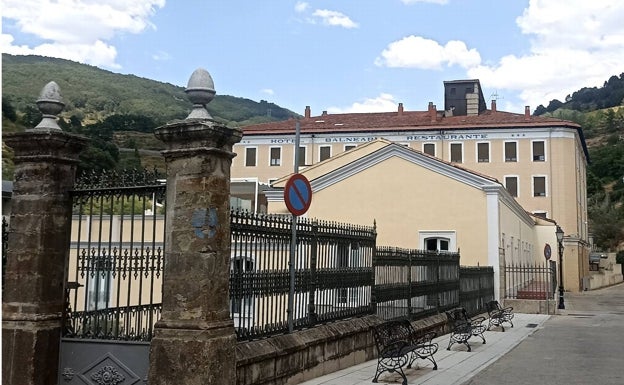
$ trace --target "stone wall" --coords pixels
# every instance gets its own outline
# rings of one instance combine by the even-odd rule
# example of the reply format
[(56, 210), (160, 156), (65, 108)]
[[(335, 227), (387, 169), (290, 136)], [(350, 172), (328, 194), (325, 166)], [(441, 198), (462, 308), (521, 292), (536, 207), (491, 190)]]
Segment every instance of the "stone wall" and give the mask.
[[(342, 369), (356, 365), (376, 358), (377, 353), (371, 327), (384, 321), (376, 316), (367, 316), (319, 326), (293, 333), (256, 341), (238, 343), (236, 348), (237, 362), (237, 385), (293, 385)], [(447, 332), (446, 316), (442, 314), (429, 317), (412, 323), (417, 330), (437, 331), (439, 335)]]

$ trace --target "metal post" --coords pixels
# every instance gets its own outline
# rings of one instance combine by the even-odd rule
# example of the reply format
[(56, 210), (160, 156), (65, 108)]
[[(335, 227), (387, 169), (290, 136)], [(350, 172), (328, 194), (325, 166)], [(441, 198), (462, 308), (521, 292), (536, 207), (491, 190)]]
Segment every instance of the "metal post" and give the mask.
[[(292, 215), (291, 230), (292, 235), (291, 237), (291, 241), (289, 265), (290, 285), (289, 291), (287, 315), (289, 332), (292, 332), (294, 328), (294, 323), (293, 319), (294, 315), (294, 303), (295, 281), (295, 268), (296, 242), (296, 238), (297, 216)], [(298, 173), (299, 168), (300, 154), (299, 148), (300, 144), (300, 122), (296, 121), (296, 128), (294, 156), (294, 174)]]
[(560, 274), (559, 281), (560, 279), (559, 286), (559, 298), (558, 309), (565, 309), (564, 298), (563, 275), (563, 249), (564, 249), (561, 241), (558, 242), (559, 260), (559, 276)]

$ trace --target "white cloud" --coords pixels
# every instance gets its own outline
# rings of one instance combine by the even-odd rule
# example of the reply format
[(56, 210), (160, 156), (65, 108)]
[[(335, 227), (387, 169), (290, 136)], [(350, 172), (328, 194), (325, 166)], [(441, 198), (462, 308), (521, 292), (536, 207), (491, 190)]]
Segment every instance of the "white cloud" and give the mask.
[(269, 95), (274, 95), (274, 90), (272, 89), (266, 88), (261, 90), (261, 93)]
[(327, 111), (332, 114), (341, 113), (356, 113), (385, 112), (396, 111), (398, 107), (398, 103), (394, 99), (393, 95), (386, 93), (382, 93), (375, 98), (370, 98), (366, 99), (362, 102), (355, 102), (350, 106), (345, 108), (335, 107), (330, 107)]
[(401, 0), (404, 4), (409, 5), (417, 3), (431, 3), (443, 5), (448, 3), (448, 0)]
[(164, 51), (158, 51), (152, 55), (152, 58), (156, 61), (164, 61), (169, 60), (171, 59), (171, 55), (168, 53)]
[(318, 9), (313, 12), (313, 16), (321, 19), (322, 23), (326, 25), (343, 27), (349, 29), (358, 27), (358, 24), (353, 21), (347, 16), (340, 12), (336, 11), (326, 10), (322, 9)]
[(305, 12), (309, 7), (309, 4), (306, 2), (298, 1), (295, 6), (295, 11), (299, 13)]
[(2, 19), (6, 26), (8, 20), (14, 21), (15, 27), (22, 33), (34, 36), (46, 42), (35, 46), (15, 45), (15, 36), (4, 35), (0, 41), (2, 52), (14, 54), (32, 54), (64, 58), (99, 66), (120, 68), (115, 61), (117, 53), (116, 48), (106, 41), (121, 33), (140, 33), (149, 27), (155, 28), (149, 21), (156, 9), (164, 6), (166, 0), (144, 0), (138, 1), (106, 0), (94, 1), (86, 0), (64, 1), (42, 0), (4, 0)]
[(516, 21), (522, 32), (531, 37), (531, 49), (527, 55), (510, 55), (503, 57), (495, 65), (480, 65), (468, 70), (468, 76), (478, 78), (489, 87), (520, 92), (520, 98), (524, 104), (533, 107), (547, 103), (554, 98), (563, 101), (565, 96), (583, 87), (600, 86), (612, 75), (618, 75), (623, 72), (624, 54), (624, 24), (621, 19), (624, 14), (624, 2), (618, 0), (578, 1), (572, 5), (568, 0), (557, 0), (543, 1), (531, 0), (521, 16)]
[(375, 59), (375, 64), (379, 66), (426, 69), (441, 69), (444, 65), (449, 66), (458, 65), (465, 68), (473, 67), (480, 64), (481, 60), (480, 54), (474, 49), (468, 49), (465, 43), (461, 41), (453, 40), (448, 42), (443, 46), (436, 41), (418, 36), (411, 35), (397, 41), (390, 43), (386, 49), (382, 51), (381, 56)]

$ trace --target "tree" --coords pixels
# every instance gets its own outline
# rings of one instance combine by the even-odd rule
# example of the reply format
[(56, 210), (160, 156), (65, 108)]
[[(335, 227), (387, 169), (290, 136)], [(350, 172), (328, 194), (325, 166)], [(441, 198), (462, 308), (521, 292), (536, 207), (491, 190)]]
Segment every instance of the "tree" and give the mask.
[(3, 95), (2, 98), (2, 114), (4, 118), (6, 118), (12, 122), (16, 122), (17, 118), (17, 116), (16, 112), (9, 99)]

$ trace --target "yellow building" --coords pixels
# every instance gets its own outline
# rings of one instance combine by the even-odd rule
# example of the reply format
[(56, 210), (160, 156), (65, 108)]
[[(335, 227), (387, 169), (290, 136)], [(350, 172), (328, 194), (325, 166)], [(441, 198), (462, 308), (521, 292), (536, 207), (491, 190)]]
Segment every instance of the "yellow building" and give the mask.
[[(494, 266), (495, 292), (500, 294), (501, 286), (501, 266), (513, 263), (532, 264), (545, 261), (539, 251), (545, 243), (556, 244), (555, 226), (552, 222), (529, 215), (497, 180), (384, 139), (378, 139), (305, 169), (301, 173), (309, 180), (314, 193), (312, 204), (306, 215), (314, 218), (363, 224), (377, 223), (377, 245), (441, 251), (461, 252), (460, 264), (471, 266)], [(288, 213), (283, 196), (283, 189), (287, 181), (286, 177), (274, 182), (274, 191), (267, 191), (268, 209), (270, 213)]]
[[(488, 110), (478, 80), (445, 81), (445, 106), (441, 111), (431, 102), (426, 111), (405, 111), (401, 103), (396, 112), (376, 113), (328, 114), (324, 112), (319, 116), (313, 116), (308, 106), (300, 122), (300, 167), (304, 169), (356, 147), (382, 138), (498, 180), (524, 209), (534, 215), (555, 221), (565, 230), (564, 247), (564, 285), (566, 290), (577, 291), (584, 289), (589, 274), (586, 182), (587, 150), (581, 128), (578, 124), (558, 119), (531, 116), (527, 106), (523, 115), (498, 111), (494, 100)], [(295, 153), (295, 120), (284, 121), (243, 127), (244, 139), (233, 147), (238, 156), (233, 159), (232, 177), (244, 180), (256, 178), (261, 183), (269, 184), (293, 172)], [(439, 216), (460, 216), (457, 212), (449, 211), (447, 201), (442, 199), (446, 186), (430, 185), (431, 196), (419, 198), (420, 211), (434, 210)], [(405, 214), (401, 209), (405, 202), (387, 201), (380, 195), (370, 204), (382, 204), (390, 212)], [(498, 247), (506, 253), (524, 249), (522, 244), (510, 246), (511, 239), (498, 239)], [(422, 246), (417, 238), (409, 238), (391, 244), (414, 248)], [(461, 217), (472, 217), (482, 209), (462, 206)], [(529, 253), (536, 259), (542, 255), (542, 247), (535, 246)], [(371, 187), (379, 182), (372, 175), (365, 185)], [(391, 174), (401, 175), (399, 163), (396, 169), (387, 170)], [(336, 207), (327, 207), (327, 212), (335, 212)], [(406, 179), (415, 179), (409, 175), (402, 175)], [(406, 200), (411, 191), (405, 189)], [(455, 199), (461, 202), (461, 197), (455, 194)], [(371, 219), (360, 224), (370, 224)], [(353, 194), (360, 193), (354, 187)]]

